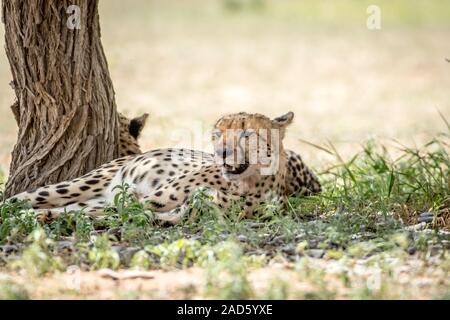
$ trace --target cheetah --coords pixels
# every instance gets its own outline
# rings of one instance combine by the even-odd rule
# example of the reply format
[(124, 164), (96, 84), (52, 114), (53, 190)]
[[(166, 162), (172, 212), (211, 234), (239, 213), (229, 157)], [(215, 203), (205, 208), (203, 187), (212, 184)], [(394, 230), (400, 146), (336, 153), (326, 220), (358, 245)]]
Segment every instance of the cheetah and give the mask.
[(177, 223), (185, 213), (189, 197), (200, 188), (205, 188), (210, 192), (218, 206), (225, 210), (237, 202), (241, 203), (248, 219), (259, 213), (260, 204), (277, 202), (286, 208), (288, 195), (310, 195), (319, 193), (321, 189), (320, 183), (315, 175), (303, 162), (300, 156), (289, 150), (285, 151), (282, 143), (287, 127), (293, 120), (294, 114), (290, 112), (274, 119), (258, 114), (250, 114), (242, 112), (221, 117), (215, 124), (212, 132), (213, 154), (195, 150), (170, 148), (153, 150), (142, 154), (124, 156), (105, 164), (83, 176), (76, 179), (42, 187), (35, 190), (18, 194), (13, 199), (30, 201), (33, 207), (37, 210), (40, 221), (51, 221), (64, 212), (82, 210), (92, 216), (102, 215), (104, 206), (112, 204), (117, 193), (117, 186), (127, 184), (138, 201), (145, 203), (148, 209), (153, 211), (157, 220)]
[[(318, 193), (321, 191), (321, 187), (315, 176), (308, 167), (305, 167), (300, 155), (290, 150), (286, 150), (287, 175), (286, 179), (288, 194), (294, 196), (300, 196), (309, 195), (313, 193)], [(137, 140), (145, 126), (148, 116), (147, 112), (141, 116), (130, 120), (119, 112), (120, 136), (120, 140), (119, 157), (124, 157), (130, 155), (134, 155), (141, 154), (142, 152)], [(310, 185), (310, 188), (305, 187)]]

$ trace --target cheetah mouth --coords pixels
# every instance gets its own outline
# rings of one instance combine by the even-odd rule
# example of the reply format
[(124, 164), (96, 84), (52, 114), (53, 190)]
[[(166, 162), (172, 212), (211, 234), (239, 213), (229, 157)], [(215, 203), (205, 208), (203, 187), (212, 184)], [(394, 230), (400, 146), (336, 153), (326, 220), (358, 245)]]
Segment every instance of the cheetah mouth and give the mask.
[(230, 165), (226, 164), (222, 165), (224, 166), (224, 170), (226, 174), (238, 175), (242, 173), (248, 169), (249, 165), (248, 163), (243, 163), (245, 164), (241, 164), (237, 167), (234, 167)]

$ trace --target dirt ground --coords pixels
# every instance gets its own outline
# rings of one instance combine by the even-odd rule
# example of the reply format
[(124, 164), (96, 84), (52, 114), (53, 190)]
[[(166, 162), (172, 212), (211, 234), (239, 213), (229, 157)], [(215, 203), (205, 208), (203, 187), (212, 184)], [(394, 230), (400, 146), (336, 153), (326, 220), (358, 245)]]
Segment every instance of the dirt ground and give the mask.
[[(445, 277), (445, 271), (435, 267), (443, 261), (435, 258), (426, 262), (416, 257), (411, 257), (400, 263), (397, 259), (391, 259), (392, 267), (389, 272), (382, 271), (376, 266), (368, 267), (362, 266), (367, 262), (362, 259), (355, 259), (345, 264), (335, 260), (309, 259), (309, 268), (300, 270), (290, 263), (275, 262), (266, 267), (248, 271), (248, 280), (255, 298), (296, 299), (359, 299), (363, 298), (402, 299), (429, 299), (444, 298), (450, 285), (449, 279)], [(27, 292), (29, 298), (36, 299), (200, 299), (209, 298), (205, 270), (197, 268), (189, 268), (182, 270), (157, 270), (146, 272), (120, 270), (116, 272), (104, 269), (91, 272), (74, 270), (50, 275), (41, 278), (29, 277), (23, 274), (0, 274), (0, 282), (8, 279)], [(318, 276), (310, 275), (315, 272)]]

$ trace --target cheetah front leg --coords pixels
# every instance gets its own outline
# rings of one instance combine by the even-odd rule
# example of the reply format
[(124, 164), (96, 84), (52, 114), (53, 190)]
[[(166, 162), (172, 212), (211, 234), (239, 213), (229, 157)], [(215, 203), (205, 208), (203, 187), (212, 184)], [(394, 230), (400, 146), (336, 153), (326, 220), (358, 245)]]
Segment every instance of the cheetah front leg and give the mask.
[(43, 223), (50, 223), (61, 216), (63, 214), (73, 211), (82, 211), (88, 215), (93, 217), (97, 217), (103, 214), (104, 210), (105, 201), (102, 199), (92, 199), (82, 203), (77, 203), (73, 204), (63, 207), (52, 208), (46, 209), (39, 209), (35, 211), (37, 220)]
[(158, 222), (163, 223), (167, 223), (171, 225), (173, 225), (178, 224), (187, 213), (189, 206), (187, 202), (187, 201), (180, 206), (167, 212), (155, 212), (155, 218)]
[[(36, 210), (36, 218), (39, 222), (48, 224), (60, 217), (62, 215), (71, 211), (82, 211), (88, 215), (92, 217), (98, 217), (104, 213), (104, 209), (98, 201), (94, 201), (83, 206), (76, 204), (64, 207), (46, 209), (42, 209)], [(188, 204), (184, 204), (176, 208), (166, 212), (155, 212), (155, 220), (162, 224), (167, 223), (171, 225), (177, 224), (183, 217), (186, 213), (188, 209)]]

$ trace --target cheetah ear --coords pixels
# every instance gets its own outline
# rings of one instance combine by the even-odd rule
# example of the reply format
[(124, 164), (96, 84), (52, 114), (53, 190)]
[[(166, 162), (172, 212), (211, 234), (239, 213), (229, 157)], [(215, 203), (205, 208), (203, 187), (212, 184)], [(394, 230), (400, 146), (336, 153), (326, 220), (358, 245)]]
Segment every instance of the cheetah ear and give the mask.
[(149, 115), (146, 113), (144, 113), (144, 114), (138, 117), (134, 118), (130, 120), (129, 128), (129, 132), (131, 136), (132, 136), (136, 139), (139, 137), (146, 123), (146, 121)]
[(293, 112), (289, 112), (272, 120), (272, 122), (281, 127), (284, 127), (290, 124), (292, 121), (294, 117), (294, 113)]

